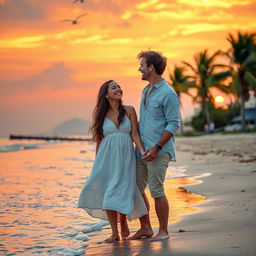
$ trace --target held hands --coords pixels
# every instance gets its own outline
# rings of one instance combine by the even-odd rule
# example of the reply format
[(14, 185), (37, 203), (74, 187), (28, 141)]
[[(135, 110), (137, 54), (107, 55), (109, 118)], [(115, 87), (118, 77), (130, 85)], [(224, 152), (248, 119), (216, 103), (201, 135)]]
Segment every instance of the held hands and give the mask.
[(143, 156), (145, 157), (141, 158), (145, 161), (149, 162), (154, 160), (157, 156), (159, 152), (159, 150), (154, 146), (146, 150)]
[(144, 149), (140, 149), (140, 153), (143, 158), (145, 154), (145, 150)]

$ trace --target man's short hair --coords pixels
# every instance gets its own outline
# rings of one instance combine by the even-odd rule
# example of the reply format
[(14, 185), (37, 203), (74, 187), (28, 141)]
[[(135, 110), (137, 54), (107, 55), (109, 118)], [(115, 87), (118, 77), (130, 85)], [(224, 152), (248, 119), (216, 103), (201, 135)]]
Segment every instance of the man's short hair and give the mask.
[(141, 51), (138, 55), (137, 57), (138, 59), (145, 58), (147, 66), (153, 65), (157, 74), (160, 75), (162, 75), (166, 67), (167, 59), (167, 58), (162, 55), (162, 53), (154, 51)]

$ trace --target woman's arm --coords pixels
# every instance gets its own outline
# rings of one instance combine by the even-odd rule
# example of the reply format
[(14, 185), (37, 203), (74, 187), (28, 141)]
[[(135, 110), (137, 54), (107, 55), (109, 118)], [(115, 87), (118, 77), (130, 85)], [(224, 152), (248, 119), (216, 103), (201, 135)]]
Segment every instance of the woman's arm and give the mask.
[(138, 124), (136, 112), (134, 108), (135, 107), (130, 106), (126, 106), (126, 108), (127, 114), (131, 122), (131, 136), (134, 142), (138, 148), (141, 154), (144, 155), (145, 151), (142, 144), (141, 138), (139, 134), (138, 128)]
[(98, 141), (96, 143), (96, 156), (101, 142), (102, 140)]

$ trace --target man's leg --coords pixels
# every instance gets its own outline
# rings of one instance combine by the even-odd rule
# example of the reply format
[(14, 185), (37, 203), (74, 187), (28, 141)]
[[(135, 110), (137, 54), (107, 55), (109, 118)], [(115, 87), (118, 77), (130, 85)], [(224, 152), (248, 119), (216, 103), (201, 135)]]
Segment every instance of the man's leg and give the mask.
[[(141, 159), (137, 159), (137, 185), (142, 194), (146, 207), (149, 213), (150, 207), (146, 194), (144, 192), (145, 188), (147, 184), (147, 170), (145, 165)], [(153, 235), (153, 231), (150, 223), (149, 214), (145, 215), (139, 218), (141, 226), (141, 228), (131, 237), (128, 239), (139, 239), (142, 237), (150, 237)]]
[(169, 237), (168, 232), (168, 225), (169, 209), (169, 205), (166, 196), (163, 196), (161, 197), (153, 199), (155, 200), (155, 208), (156, 212), (159, 222), (159, 230), (158, 234), (151, 239), (151, 241), (157, 241), (166, 239)]
[(149, 163), (148, 162), (149, 178), (149, 187), (151, 194), (154, 199), (155, 203), (155, 208), (159, 223), (159, 232), (150, 240), (153, 241), (157, 241), (166, 239), (169, 237), (168, 232), (168, 224), (169, 210), (169, 206), (168, 201), (164, 193), (164, 188), (163, 184), (165, 179), (166, 171), (170, 160), (170, 156), (167, 152), (166, 154), (159, 156), (153, 161)]

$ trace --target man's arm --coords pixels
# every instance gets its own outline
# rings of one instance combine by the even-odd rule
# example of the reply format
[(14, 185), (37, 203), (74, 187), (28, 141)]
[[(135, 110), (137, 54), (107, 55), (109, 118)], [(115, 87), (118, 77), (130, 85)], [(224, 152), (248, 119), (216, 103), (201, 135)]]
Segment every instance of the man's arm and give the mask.
[(156, 144), (158, 146), (154, 146), (149, 149), (145, 151), (145, 158), (144, 156), (143, 160), (148, 161), (152, 161), (156, 158), (158, 154), (161, 150), (161, 149), (173, 136), (174, 135), (169, 132), (170, 131), (164, 130), (163, 134), (161, 138)]
[(151, 148), (146, 150), (145, 153), (146, 156), (143, 159), (146, 161), (153, 161), (157, 156), (163, 146), (171, 139), (178, 129), (179, 128), (180, 116), (180, 112), (179, 105), (180, 107), (180, 102), (176, 93), (172, 93), (165, 98), (163, 104), (163, 109), (165, 117), (167, 124), (164, 131), (162, 136), (159, 141), (156, 142), (156, 146), (151, 147)]

